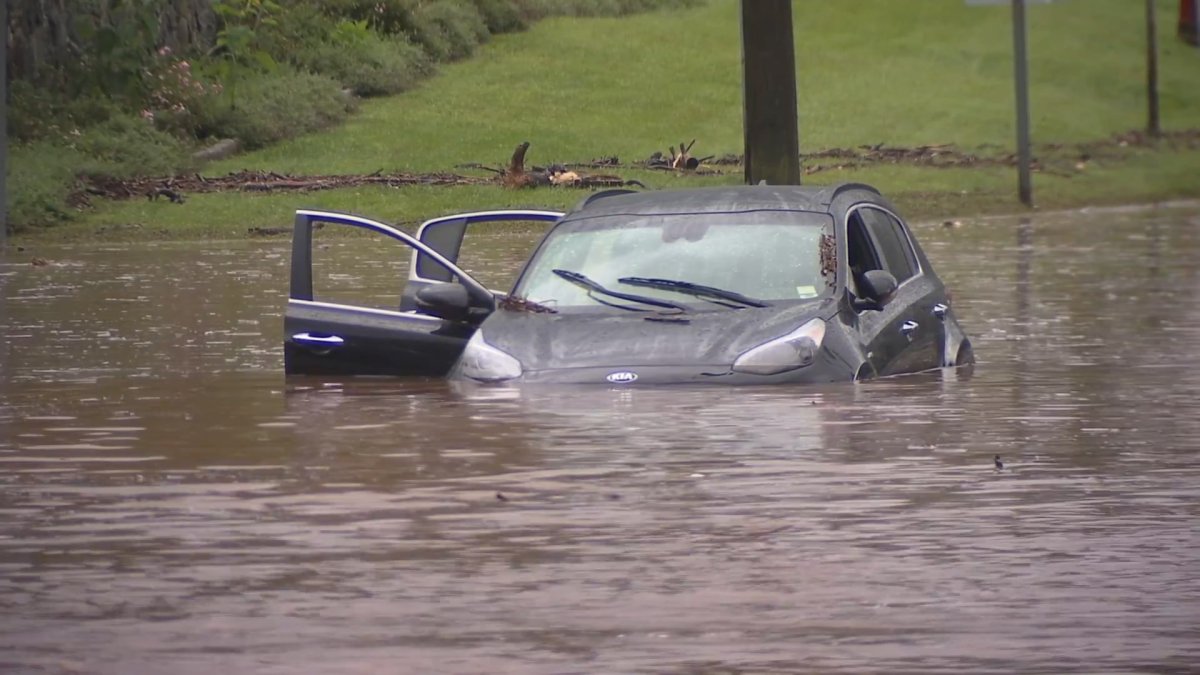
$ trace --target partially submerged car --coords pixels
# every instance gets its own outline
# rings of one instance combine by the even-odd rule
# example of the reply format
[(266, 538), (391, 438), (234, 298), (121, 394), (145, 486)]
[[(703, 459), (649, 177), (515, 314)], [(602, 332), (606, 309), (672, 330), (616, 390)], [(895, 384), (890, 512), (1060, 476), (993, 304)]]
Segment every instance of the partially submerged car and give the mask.
[[(876, 189), (860, 183), (821, 187), (763, 185), (646, 192), (619, 190), (594, 193), (569, 212), (513, 210), (458, 214), (426, 221), (414, 237), (386, 224), (354, 215), (312, 210), (296, 211), (291, 268), (291, 286), (285, 321), (285, 366), (287, 374), (448, 376), (483, 382), (634, 384), (661, 383), (809, 383), (870, 378), (973, 363), (971, 345), (954, 315), (944, 286), (898, 213)], [(313, 295), (313, 228), (323, 223), (366, 228), (413, 248), (407, 281), (390, 309), (327, 302)], [(506, 294), (489, 289), (457, 265), (464, 236), (472, 226), (499, 221), (540, 221), (552, 224)]]

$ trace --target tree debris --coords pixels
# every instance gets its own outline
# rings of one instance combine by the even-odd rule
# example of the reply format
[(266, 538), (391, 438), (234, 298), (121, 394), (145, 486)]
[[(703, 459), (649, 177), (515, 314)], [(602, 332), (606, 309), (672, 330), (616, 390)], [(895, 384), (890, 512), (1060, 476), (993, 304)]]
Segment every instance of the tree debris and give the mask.
[(525, 167), (525, 156), (530, 144), (527, 140), (516, 146), (507, 167), (500, 175), (502, 183), (507, 187), (516, 189), (533, 187), (550, 184), (550, 179), (548, 174), (544, 172), (526, 172)]
[(833, 235), (826, 233), (822, 233), (819, 244), (819, 249), (821, 269), (821, 275), (825, 278), (828, 285), (834, 285), (838, 261), (837, 256), (836, 241)]
[[(612, 172), (621, 169), (654, 169), (701, 175), (720, 175), (740, 171), (744, 158), (735, 154), (701, 157), (691, 156), (694, 140), (669, 149), (668, 156), (656, 151), (648, 159), (624, 165), (616, 155), (598, 157), (587, 162), (554, 164), (545, 168), (525, 165), (529, 142), (518, 144), (505, 168), (495, 168), (476, 163), (462, 164), (455, 168), (488, 171), (493, 176), (472, 176), (446, 172), (420, 173), (386, 173), (381, 169), (367, 175), (331, 175), (295, 176), (270, 172), (245, 170), (218, 177), (205, 177), (198, 174), (123, 179), (101, 176), (82, 176), (67, 202), (78, 209), (88, 207), (92, 196), (118, 200), (143, 197), (153, 201), (164, 196), (170, 203), (181, 204), (188, 194), (236, 191), (251, 192), (310, 191), (367, 186), (399, 187), (412, 185), (449, 186), (501, 184), (513, 188), (548, 186), (594, 189), (645, 185)], [(828, 171), (846, 171), (879, 164), (899, 164), (941, 168), (1015, 167), (1017, 159), (1013, 153), (978, 154), (964, 151), (946, 143), (894, 148), (881, 143), (848, 148), (831, 148), (803, 155), (805, 176)], [(1107, 158), (1120, 157), (1130, 148), (1152, 146), (1191, 150), (1200, 149), (1200, 129), (1184, 129), (1153, 137), (1138, 130), (1117, 134), (1107, 139), (1076, 144), (1045, 144), (1037, 147), (1045, 155), (1035, 159), (1033, 170), (1063, 176), (1074, 176)], [(591, 174), (586, 170), (601, 168), (611, 173)]]
[(553, 314), (559, 312), (555, 308), (529, 300), (523, 296), (503, 295), (497, 302), (498, 307), (506, 310), (515, 312), (546, 313)]
[[(553, 164), (548, 167), (533, 166), (530, 171), (526, 169), (525, 160), (530, 143), (526, 141), (517, 146), (507, 167), (499, 172), (501, 183), (507, 187), (519, 189), (546, 185), (581, 188), (605, 188), (629, 186), (634, 185), (645, 188), (644, 184), (636, 180), (627, 180), (617, 175), (592, 175), (578, 172), (563, 164)], [(593, 166), (614, 166), (617, 161), (616, 156), (591, 161)]]
[(703, 162), (713, 159), (714, 155), (699, 158), (693, 156), (689, 153), (697, 140), (693, 139), (688, 143), (679, 142), (677, 154), (674, 145), (668, 148), (670, 156), (668, 160), (661, 152), (655, 151), (644, 163), (648, 168), (693, 172), (698, 170)]
[(252, 226), (247, 229), (247, 234), (253, 236), (257, 236), (268, 237), (292, 233), (292, 228), (288, 227), (264, 227)]
[(151, 189), (147, 196), (148, 200), (153, 201), (157, 200), (161, 196), (166, 197), (171, 203), (181, 204), (185, 202), (183, 195), (167, 186), (162, 186)]
[[(70, 199), (71, 204), (78, 207), (88, 205), (90, 195), (116, 200), (143, 197), (153, 200), (156, 195), (165, 196), (178, 204), (187, 194), (237, 191), (256, 192), (295, 191), (299, 192), (374, 185), (396, 187), (412, 185), (481, 185), (490, 183), (490, 179), (447, 173), (412, 174), (408, 173), (357, 175), (293, 176), (269, 172), (243, 170), (220, 177), (205, 177), (198, 174), (184, 175), (169, 178), (149, 177), (122, 179), (103, 176), (91, 176), (81, 179), (81, 183)], [(164, 188), (176, 196), (161, 192)]]

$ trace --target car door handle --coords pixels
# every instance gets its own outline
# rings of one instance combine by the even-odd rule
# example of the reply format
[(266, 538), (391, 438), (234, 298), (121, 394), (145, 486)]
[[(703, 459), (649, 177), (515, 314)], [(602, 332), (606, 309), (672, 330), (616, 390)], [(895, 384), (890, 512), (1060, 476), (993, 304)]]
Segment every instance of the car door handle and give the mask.
[(939, 319), (944, 320), (949, 309), (947, 305), (942, 303), (937, 303), (933, 308), (932, 313)]
[(903, 323), (900, 329), (903, 334), (908, 337), (911, 337), (914, 332), (919, 328), (919, 323), (910, 320)]
[(344, 339), (336, 335), (312, 334), (307, 332), (294, 334), (290, 337), (294, 342), (305, 345), (328, 347), (336, 347), (345, 343)]

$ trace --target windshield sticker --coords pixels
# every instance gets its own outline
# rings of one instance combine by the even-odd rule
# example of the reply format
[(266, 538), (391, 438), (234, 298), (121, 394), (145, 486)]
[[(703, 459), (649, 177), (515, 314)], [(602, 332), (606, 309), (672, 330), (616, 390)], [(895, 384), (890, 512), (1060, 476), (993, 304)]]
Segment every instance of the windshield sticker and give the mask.
[(816, 288), (810, 285), (796, 286), (797, 297), (805, 299), (814, 298), (818, 296), (819, 294)]

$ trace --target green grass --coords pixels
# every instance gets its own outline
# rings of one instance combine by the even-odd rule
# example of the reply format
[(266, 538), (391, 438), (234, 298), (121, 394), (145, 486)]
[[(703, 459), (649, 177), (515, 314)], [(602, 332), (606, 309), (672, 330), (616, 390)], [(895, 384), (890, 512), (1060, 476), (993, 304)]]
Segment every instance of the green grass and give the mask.
[[(627, 163), (694, 137), (699, 155), (742, 152), (742, 118), (739, 9), (735, 0), (713, 0), (705, 7), (611, 19), (556, 18), (539, 22), (526, 32), (499, 36), (468, 60), (442, 67), (440, 75), (405, 95), (369, 101), (344, 125), (213, 164), (206, 171), (215, 175), (245, 168), (300, 174), (451, 170), (462, 162), (503, 165), (517, 142), (530, 140), (530, 162), (579, 161), (614, 153)], [(794, 4), (802, 152), (867, 144), (910, 145), (951, 143), (964, 150), (996, 154), (1009, 152), (1014, 143), (1011, 31), (1007, 7), (968, 7), (960, 0), (812, 0)], [(1035, 144), (1090, 142), (1145, 125), (1143, 5), (1125, 0), (1065, 0), (1029, 8), (1032, 124)], [(297, 206), (337, 208), (408, 222), (460, 209), (513, 205), (566, 206), (583, 196), (577, 191), (544, 190), (514, 193), (488, 187), (349, 190), (297, 195), (193, 195), (185, 205), (133, 202), (106, 205), (81, 219), (83, 230), (133, 223), (177, 236), (235, 234), (250, 225), (286, 224)], [(1042, 207), (1200, 195), (1200, 152), (1128, 150), (1072, 178), (1035, 175), (1035, 196)], [(962, 170), (884, 166), (815, 175), (811, 181), (863, 180), (875, 183), (915, 216), (936, 217), (974, 211), (1016, 210), (1014, 171), (995, 168)], [(1160, 2), (1160, 86), (1164, 129), (1200, 128), (1200, 52), (1174, 38), (1174, 3)], [(676, 178), (661, 174), (637, 174), (655, 187), (738, 181), (736, 174), (720, 179)]]
[[(742, 151), (740, 33), (737, 2), (714, 0), (705, 8), (616, 19), (550, 19), (525, 33), (500, 36), (475, 59), (443, 68), (443, 75), (411, 94), (369, 102), (355, 120), (332, 133), (305, 137), (212, 167), (218, 173), (243, 167), (306, 173), (369, 172), (377, 169), (436, 170), (471, 161), (502, 162), (517, 142), (531, 140), (534, 161), (584, 159), (605, 154), (641, 159), (673, 142), (699, 138), (696, 149), (707, 154)], [(795, 13), (802, 150), (885, 142), (894, 145), (953, 142), (963, 147), (1014, 144), (1010, 15), (1004, 7), (968, 7), (960, 0), (842, 0), (797, 3)], [(1094, 139), (1145, 124), (1142, 6), (1122, 0), (1071, 0), (1030, 7), (1031, 101), (1035, 139), (1065, 142)], [(1164, 125), (1168, 128), (1200, 127), (1200, 51), (1185, 47), (1164, 30), (1162, 80)], [(1174, 27), (1168, 2), (1163, 5), (1161, 26)]]

